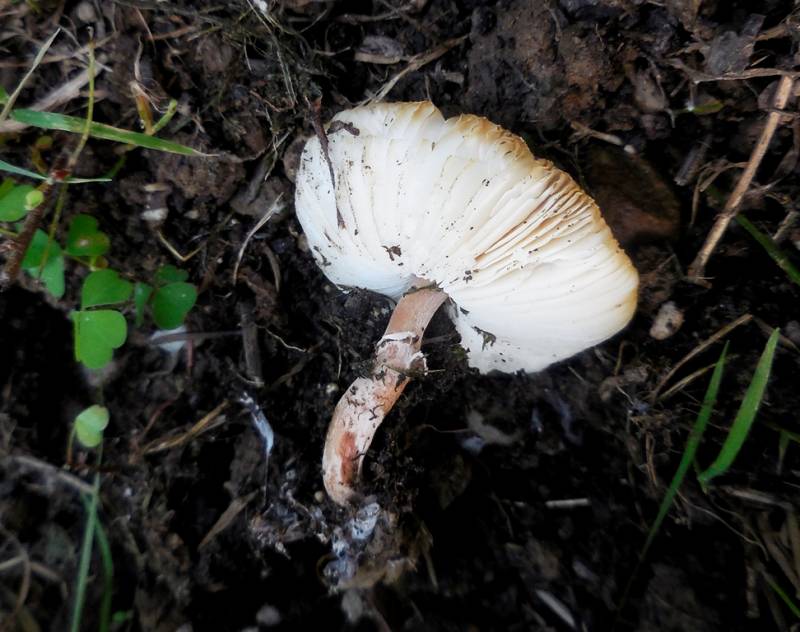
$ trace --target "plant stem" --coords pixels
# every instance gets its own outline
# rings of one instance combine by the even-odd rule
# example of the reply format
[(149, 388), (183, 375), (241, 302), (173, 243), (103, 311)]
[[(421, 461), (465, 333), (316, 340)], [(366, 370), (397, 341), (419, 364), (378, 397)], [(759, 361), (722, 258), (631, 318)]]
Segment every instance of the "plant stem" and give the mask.
[(80, 628), (83, 608), (85, 603), (86, 591), (96, 525), (100, 478), (99, 471), (95, 476), (86, 512), (86, 523), (80, 558), (72, 617), (70, 627), (70, 632), (80, 632)]

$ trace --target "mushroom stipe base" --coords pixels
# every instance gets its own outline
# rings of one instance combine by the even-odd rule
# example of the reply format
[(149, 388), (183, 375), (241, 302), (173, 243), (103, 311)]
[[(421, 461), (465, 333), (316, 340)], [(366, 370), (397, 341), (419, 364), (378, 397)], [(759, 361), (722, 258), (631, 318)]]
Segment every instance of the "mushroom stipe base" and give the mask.
[(436, 312), (448, 297), (440, 290), (422, 283), (413, 288), (398, 302), (383, 336), (377, 345), (372, 372), (369, 377), (356, 379), (337, 404), (327, 432), (322, 464), (324, 485), (331, 498), (339, 504), (347, 504), (356, 498), (354, 486), (360, 474), (364, 456), (372, 441), (375, 433), (410, 381), (409, 374), (426, 371), (426, 363), (420, 348), (425, 329)]

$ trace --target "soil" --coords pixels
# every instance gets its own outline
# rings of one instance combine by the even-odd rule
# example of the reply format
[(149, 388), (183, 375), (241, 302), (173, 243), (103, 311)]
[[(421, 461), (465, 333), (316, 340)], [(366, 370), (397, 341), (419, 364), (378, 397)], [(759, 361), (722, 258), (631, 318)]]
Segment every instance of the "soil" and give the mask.
[[(799, 434), (800, 290), (747, 233), (733, 223), (707, 265), (710, 288), (687, 281), (686, 273), (759, 138), (780, 74), (797, 69), (800, 20), (788, 0), (497, 0), (151, 2), (143, 0), (0, 3), (0, 84), (11, 93), (43, 41), (59, 26), (64, 30), (18, 99), (24, 107), (50, 94), (85, 66), (90, 27), (98, 44), (95, 120), (134, 130), (140, 125), (131, 85), (136, 83), (156, 113), (176, 98), (177, 114), (159, 134), (212, 155), (190, 158), (89, 140), (76, 174), (95, 178), (123, 161), (111, 184), (71, 185), (57, 236), (75, 213), (93, 214), (112, 241), (109, 264), (129, 278), (147, 280), (166, 262), (186, 269), (201, 292), (181, 351), (170, 355), (151, 342), (152, 325), (135, 328), (108, 368), (89, 374), (73, 360), (70, 321), (85, 270), (68, 263), (66, 296), (56, 301), (26, 276), (0, 297), (0, 629), (66, 630), (72, 612), (86, 515), (82, 495), (99, 473), (99, 514), (113, 558), (112, 629), (134, 631), (281, 630), (789, 630), (797, 627), (800, 545), (796, 511), (800, 481)], [(315, 265), (293, 211), (293, 181), (301, 148), (318, 122), (394, 83), (387, 100), (432, 100), (448, 115), (471, 111), (504, 125), (575, 177), (593, 194), (642, 275), (640, 302), (635, 320), (617, 337), (536, 375), (480, 375), (469, 369), (448, 318), (438, 314), (426, 335), (429, 375), (415, 380), (379, 432), (366, 460), (361, 503), (345, 510), (326, 499), (319, 463), (327, 421), (342, 391), (363, 372), (393, 308), (389, 299), (356, 289), (344, 294)], [(697, 416), (721, 342), (705, 346), (663, 383), (670, 371), (702, 342), (745, 315), (727, 335), (729, 359), (717, 406), (696, 461), (702, 469), (717, 455), (772, 327), (784, 333), (756, 424), (730, 470), (703, 491), (691, 469), (647, 556), (636, 564)], [(800, 124), (793, 95), (742, 207), (761, 230), (772, 235), (796, 210)], [(112, 413), (101, 453), (67, 447), (73, 418), (91, 403), (103, 403)], [(28, 129), (0, 135), (3, 160), (33, 169), (32, 145), (44, 132)], [(97, 628), (104, 587), (102, 557), (95, 546), (81, 630)], [(76, 137), (56, 132), (46, 163), (74, 147)], [(86, 92), (53, 109), (83, 117)], [(797, 262), (798, 229), (789, 227), (780, 246)], [(252, 413), (264, 415), (275, 434), (270, 451)], [(275, 212), (248, 241), (248, 233), (270, 208)], [(185, 434), (211, 412), (202, 433)]]

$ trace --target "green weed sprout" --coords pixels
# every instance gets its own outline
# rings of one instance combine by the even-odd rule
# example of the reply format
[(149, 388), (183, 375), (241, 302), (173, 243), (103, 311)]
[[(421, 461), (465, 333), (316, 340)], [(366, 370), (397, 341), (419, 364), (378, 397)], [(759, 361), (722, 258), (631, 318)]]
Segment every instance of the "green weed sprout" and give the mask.
[[(152, 283), (132, 282), (122, 278), (118, 272), (107, 268), (105, 256), (110, 250), (110, 239), (99, 227), (97, 219), (85, 214), (78, 214), (71, 219), (63, 246), (41, 229), (37, 229), (22, 261), (22, 269), (43, 283), (47, 291), (57, 298), (63, 297), (65, 290), (65, 259), (69, 258), (87, 267), (91, 270), (82, 283), (79, 309), (72, 312), (75, 359), (90, 369), (100, 369), (112, 359), (114, 350), (123, 345), (127, 338), (128, 324), (122, 311), (132, 298), (136, 326), (142, 326), (148, 309), (156, 326), (162, 329), (174, 329), (182, 325), (197, 299), (197, 288), (187, 281), (188, 273), (171, 265), (162, 266), (156, 273)], [(6, 179), (0, 187), (0, 222), (16, 222), (43, 200), (40, 192), (29, 185), (18, 185)], [(0, 229), (5, 233), (14, 235), (13, 231)]]
[(134, 290), (135, 312), (136, 324), (140, 325), (143, 320), (145, 307), (149, 305), (155, 324), (161, 329), (167, 330), (174, 329), (182, 325), (188, 313), (197, 301), (197, 290), (195, 286), (187, 282), (188, 274), (172, 265), (165, 265), (159, 269), (155, 276), (154, 285), (143, 283), (137, 283)]
[[(754, 422), (765, 393), (780, 333), (776, 327), (769, 337), (730, 429), (717, 457), (708, 468), (698, 473), (697, 478), (704, 491), (708, 491), (708, 486), (711, 480), (726, 473), (732, 465), (744, 444)], [(649, 550), (662, 525), (695, 458), (714, 409), (722, 380), (729, 345), (727, 342), (716, 364), (706, 391), (701, 408), (695, 420), (677, 469), (661, 502), (655, 519), (649, 530), (635, 568), (630, 577), (618, 607), (618, 613), (622, 612), (634, 581)]]
[(743, 214), (739, 213), (734, 221), (742, 227), (765, 251), (773, 260), (786, 274), (793, 283), (800, 285), (800, 271), (792, 262), (789, 257), (775, 242), (771, 237), (760, 230)]
[(103, 432), (107, 426), (109, 421), (109, 412), (106, 407), (98, 405), (92, 405), (77, 415), (74, 421), (74, 429), (75, 435), (80, 443), (85, 447), (90, 449), (98, 447), (101, 443), (103, 438)]
[(74, 325), (75, 357), (89, 369), (100, 369), (112, 359), (113, 350), (121, 346), (127, 338), (127, 323), (122, 313), (114, 309), (92, 309), (101, 306), (115, 305), (126, 302), (131, 297), (133, 286), (129, 281), (120, 278), (115, 270), (106, 269), (91, 272), (84, 281), (81, 293), (81, 309), (70, 314)]
[(705, 490), (713, 478), (725, 474), (733, 463), (745, 442), (754, 422), (765, 393), (770, 374), (775, 352), (780, 335), (780, 330), (775, 328), (766, 344), (746, 392), (726, 438), (718, 455), (709, 467), (698, 475), (698, 480)]
[(4, 179), (0, 187), (0, 221), (5, 222), (15, 222), (21, 219), (30, 211), (40, 205), (43, 201), (44, 197), (41, 191), (30, 185), (17, 185), (10, 179)]

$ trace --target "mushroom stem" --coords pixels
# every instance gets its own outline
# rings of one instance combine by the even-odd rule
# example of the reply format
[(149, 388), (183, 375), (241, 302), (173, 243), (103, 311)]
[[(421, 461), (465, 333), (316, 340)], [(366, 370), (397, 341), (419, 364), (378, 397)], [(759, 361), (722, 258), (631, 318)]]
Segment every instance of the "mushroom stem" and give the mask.
[(355, 494), (353, 486), (360, 473), (364, 456), (371, 443), (376, 430), (410, 381), (409, 372), (426, 370), (425, 361), (420, 349), (423, 334), (432, 317), (448, 296), (436, 287), (414, 287), (398, 302), (382, 338), (377, 344), (373, 368), (370, 377), (356, 379), (338, 402), (327, 432), (322, 464), (324, 485), (330, 497), (338, 504), (345, 505), (353, 499)]

